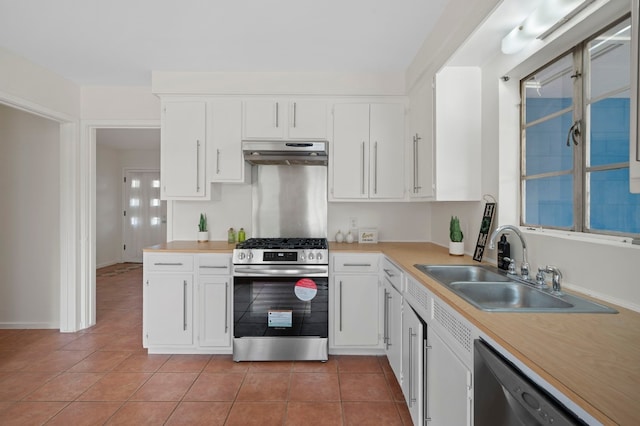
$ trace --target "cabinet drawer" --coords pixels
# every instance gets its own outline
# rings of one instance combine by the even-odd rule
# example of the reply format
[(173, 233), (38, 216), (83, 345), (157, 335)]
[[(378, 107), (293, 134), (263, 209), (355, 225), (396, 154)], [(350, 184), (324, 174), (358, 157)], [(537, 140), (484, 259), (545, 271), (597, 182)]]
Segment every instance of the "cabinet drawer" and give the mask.
[(231, 256), (226, 254), (204, 254), (198, 256), (198, 273), (201, 275), (231, 275)]
[(172, 253), (168, 254), (144, 254), (144, 263), (146, 270), (151, 271), (176, 272), (193, 272), (193, 255), (185, 254), (179, 254)]
[(382, 260), (382, 265), (381, 276), (390, 283), (400, 292), (402, 292), (402, 272), (400, 268), (399, 268), (385, 257)]
[(349, 273), (377, 273), (379, 268), (379, 255), (365, 254), (351, 254), (347, 255), (334, 255), (333, 260), (333, 268), (334, 272)]

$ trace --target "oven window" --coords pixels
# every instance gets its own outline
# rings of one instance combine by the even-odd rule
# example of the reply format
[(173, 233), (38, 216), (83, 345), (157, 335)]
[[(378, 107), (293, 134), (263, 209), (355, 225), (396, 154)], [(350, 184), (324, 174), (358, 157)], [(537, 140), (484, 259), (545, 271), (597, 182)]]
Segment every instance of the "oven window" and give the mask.
[(234, 337), (294, 336), (323, 337), (328, 337), (328, 281), (327, 277), (299, 278), (282, 277), (268, 278), (234, 277)]

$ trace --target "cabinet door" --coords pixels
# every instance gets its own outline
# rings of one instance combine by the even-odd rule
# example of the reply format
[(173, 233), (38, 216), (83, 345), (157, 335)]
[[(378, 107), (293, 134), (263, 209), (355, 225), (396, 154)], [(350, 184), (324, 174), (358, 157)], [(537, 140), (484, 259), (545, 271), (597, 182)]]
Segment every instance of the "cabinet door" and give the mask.
[(326, 102), (322, 101), (315, 101), (304, 100), (300, 101), (293, 101), (289, 103), (288, 137), (292, 139), (326, 139), (327, 123)]
[(431, 420), (429, 424), (434, 426), (471, 425), (472, 380), (471, 372), (435, 332), (429, 332), (428, 343), (430, 347), (427, 351), (427, 380), (426, 415)]
[(389, 282), (385, 277), (384, 290), (384, 312), (385, 316), (384, 323), (384, 341), (385, 351), (387, 358), (396, 378), (401, 385), (402, 382), (402, 337), (403, 333), (402, 328), (402, 311), (403, 307), (402, 296)]
[(332, 194), (334, 199), (357, 199), (368, 198), (369, 188), (369, 104), (335, 104), (334, 109), (334, 141), (331, 149), (333, 182)]
[(237, 100), (215, 100), (211, 102), (211, 115), (212, 119), (211, 132), (211, 161), (208, 168), (211, 182), (241, 182), (244, 178), (244, 162), (241, 144), (242, 136), (241, 132), (242, 126), (242, 108), (241, 101)]
[(400, 199), (404, 197), (404, 105), (399, 104), (372, 104), (370, 108), (370, 161), (369, 184), (369, 198)]
[(434, 95), (432, 86), (430, 81), (420, 85), (410, 96), (410, 125), (411, 133), (406, 150), (409, 161), (407, 169), (409, 173), (408, 178), (408, 190), (411, 198), (424, 198), (433, 197), (434, 193), (433, 182), (434, 173), (433, 140), (434, 127), (433, 122), (433, 115)]
[(424, 336), (427, 332), (426, 326), (420, 320), (417, 314), (408, 306), (403, 312), (402, 331), (403, 329), (402, 346), (402, 375), (403, 379), (401, 385), (411, 416), (414, 425), (422, 425), (424, 417), (424, 364), (423, 360), (424, 348)]
[(173, 101), (164, 103), (161, 130), (161, 169), (162, 199), (181, 198), (200, 198), (206, 195), (205, 175), (206, 157), (206, 103), (199, 101)]
[(230, 347), (231, 343), (230, 335), (231, 337), (230, 326), (231, 322), (230, 311), (230, 277), (210, 276), (201, 276), (199, 278), (199, 310), (200, 323), (199, 338), (199, 345), (207, 347)]
[(263, 139), (267, 138), (276, 139), (281, 139), (285, 136), (286, 120), (286, 104), (280, 101), (268, 100), (249, 100), (244, 102), (244, 138), (249, 139)]
[(333, 291), (334, 309), (333, 327), (334, 333), (334, 343), (338, 346), (378, 346), (380, 342), (380, 333), (379, 329), (380, 317), (380, 293), (377, 275), (350, 276), (344, 275), (334, 276), (334, 287)]
[(175, 274), (163, 273), (163, 274), (150, 274), (145, 283), (146, 294), (144, 300), (145, 311), (144, 316), (144, 323), (145, 335), (148, 346), (161, 345), (193, 345), (193, 278), (191, 274)]

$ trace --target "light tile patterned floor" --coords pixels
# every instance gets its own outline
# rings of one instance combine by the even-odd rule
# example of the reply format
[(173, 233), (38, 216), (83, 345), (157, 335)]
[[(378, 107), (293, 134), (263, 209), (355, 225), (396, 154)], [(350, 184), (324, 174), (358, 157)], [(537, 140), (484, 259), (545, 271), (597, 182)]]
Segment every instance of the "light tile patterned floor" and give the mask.
[(402, 393), (384, 356), (331, 356), (328, 362), (233, 362), (230, 356), (212, 355), (148, 355), (141, 345), (142, 325), (142, 270), (139, 265), (123, 264), (100, 269), (97, 274), (97, 325), (78, 333), (60, 333), (55, 330), (0, 330), (0, 424), (5, 425), (186, 425), (400, 425), (412, 424)]

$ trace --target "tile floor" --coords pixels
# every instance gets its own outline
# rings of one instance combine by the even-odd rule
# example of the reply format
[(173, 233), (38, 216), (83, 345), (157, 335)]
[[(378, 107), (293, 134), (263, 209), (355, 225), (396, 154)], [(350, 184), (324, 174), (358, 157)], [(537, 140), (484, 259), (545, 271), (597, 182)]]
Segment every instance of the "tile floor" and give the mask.
[(0, 330), (0, 424), (5, 425), (191, 425), (410, 425), (411, 421), (399, 387), (384, 356), (331, 356), (328, 362), (233, 362), (230, 356), (214, 355), (148, 355), (141, 345), (142, 309), (142, 270), (138, 265), (124, 264), (101, 269), (97, 272), (97, 325), (77, 333), (60, 333), (55, 330)]

